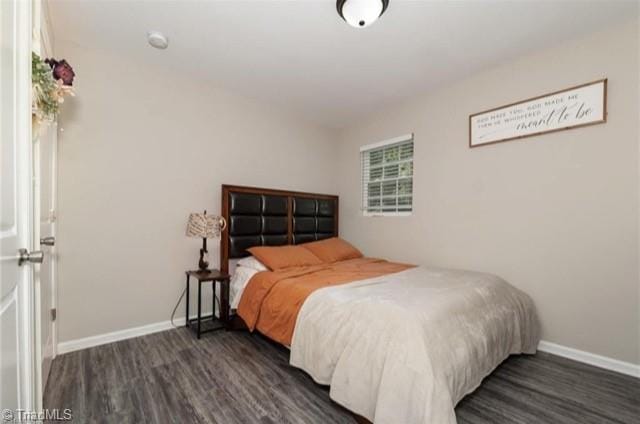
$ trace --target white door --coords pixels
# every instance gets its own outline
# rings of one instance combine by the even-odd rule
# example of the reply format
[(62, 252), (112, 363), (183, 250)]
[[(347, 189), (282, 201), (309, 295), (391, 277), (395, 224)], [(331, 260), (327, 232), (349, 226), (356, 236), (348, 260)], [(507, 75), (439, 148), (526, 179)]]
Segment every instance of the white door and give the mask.
[(27, 249), (22, 259), (37, 258), (34, 252), (29, 253), (32, 247), (33, 199), (33, 189), (31, 181), (31, 107), (30, 103), (31, 33), (31, 2), (20, 0), (0, 0), (0, 210), (0, 407), (5, 421), (12, 421), (8, 411), (22, 410), (35, 411), (39, 404), (36, 392), (35, 353), (35, 317), (33, 279), (33, 266), (29, 260), (19, 261), (19, 249)]
[(56, 339), (55, 324), (55, 288), (56, 266), (55, 238), (56, 232), (55, 211), (56, 203), (56, 183), (57, 123), (42, 125), (34, 141), (33, 149), (34, 159), (34, 211), (36, 219), (34, 229), (34, 240), (37, 248), (45, 253), (43, 263), (35, 269), (34, 282), (36, 301), (36, 310), (40, 312), (40, 319), (36, 324), (37, 337), (40, 341), (36, 354), (41, 360), (41, 392), (46, 386), (50, 367), (55, 354)]
[[(39, 313), (40, 318), (36, 320), (36, 340), (40, 341), (36, 346), (36, 357), (40, 358), (40, 366), (36, 371), (42, 373), (35, 379), (43, 384), (37, 388), (37, 392), (43, 392), (46, 386), (52, 361), (55, 356), (57, 340), (55, 328), (56, 291), (55, 287), (56, 267), (55, 235), (56, 231), (57, 165), (57, 122), (40, 125), (39, 131), (33, 133), (34, 209), (35, 220), (34, 225), (34, 242), (37, 250), (45, 251), (44, 262), (35, 269), (34, 282), (36, 301), (36, 309)], [(46, 1), (36, 0), (33, 3), (33, 30), (32, 49), (42, 57), (50, 57), (54, 56), (51, 40)]]

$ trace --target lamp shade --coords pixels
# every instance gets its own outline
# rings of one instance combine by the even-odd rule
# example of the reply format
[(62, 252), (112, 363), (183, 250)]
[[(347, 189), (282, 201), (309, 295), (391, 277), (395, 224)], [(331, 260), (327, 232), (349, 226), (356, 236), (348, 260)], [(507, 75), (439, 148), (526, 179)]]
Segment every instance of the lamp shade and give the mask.
[(226, 222), (223, 217), (214, 215), (208, 215), (206, 213), (191, 213), (189, 216), (186, 233), (187, 237), (208, 238), (220, 237), (221, 232), (226, 228)]

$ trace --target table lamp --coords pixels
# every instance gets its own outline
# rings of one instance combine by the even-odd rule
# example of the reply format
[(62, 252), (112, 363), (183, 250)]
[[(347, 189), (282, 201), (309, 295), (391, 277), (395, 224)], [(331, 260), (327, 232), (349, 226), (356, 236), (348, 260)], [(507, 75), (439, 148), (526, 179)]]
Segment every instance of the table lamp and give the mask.
[(195, 237), (202, 238), (203, 242), (202, 250), (200, 248), (200, 258), (198, 263), (200, 271), (207, 271), (209, 265), (208, 261), (207, 238), (219, 238), (222, 232), (226, 227), (226, 222), (223, 217), (214, 215), (207, 215), (206, 210), (202, 213), (191, 213), (189, 216), (186, 233), (187, 237)]

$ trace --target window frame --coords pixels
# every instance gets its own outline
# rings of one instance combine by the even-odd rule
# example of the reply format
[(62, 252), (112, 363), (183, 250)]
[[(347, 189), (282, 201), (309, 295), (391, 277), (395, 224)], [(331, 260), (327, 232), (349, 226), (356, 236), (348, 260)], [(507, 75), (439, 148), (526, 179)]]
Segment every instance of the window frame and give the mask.
[[(404, 135), (374, 143), (368, 144), (360, 147), (360, 174), (361, 208), (363, 216), (368, 217), (403, 217), (412, 216), (414, 208), (415, 178), (415, 168), (414, 164), (415, 160), (415, 140), (414, 133), (410, 133)], [(391, 145), (403, 143), (411, 141), (413, 145), (413, 152), (411, 158), (412, 173), (411, 176), (411, 211), (379, 211), (375, 212), (369, 211), (366, 205), (369, 195), (365, 200), (365, 186), (371, 181), (365, 181), (365, 171), (364, 173), (365, 161), (364, 157), (365, 152)], [(396, 193), (396, 200), (399, 196)], [(368, 193), (368, 188), (366, 192)]]

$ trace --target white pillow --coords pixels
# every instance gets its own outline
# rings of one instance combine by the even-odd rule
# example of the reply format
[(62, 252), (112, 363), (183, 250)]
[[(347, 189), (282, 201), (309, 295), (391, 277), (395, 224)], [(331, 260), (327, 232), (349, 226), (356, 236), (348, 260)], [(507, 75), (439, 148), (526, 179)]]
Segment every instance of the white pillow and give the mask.
[(249, 256), (238, 261), (237, 265), (244, 267), (253, 269), (259, 271), (267, 271), (268, 269), (266, 266), (254, 257), (253, 256)]

